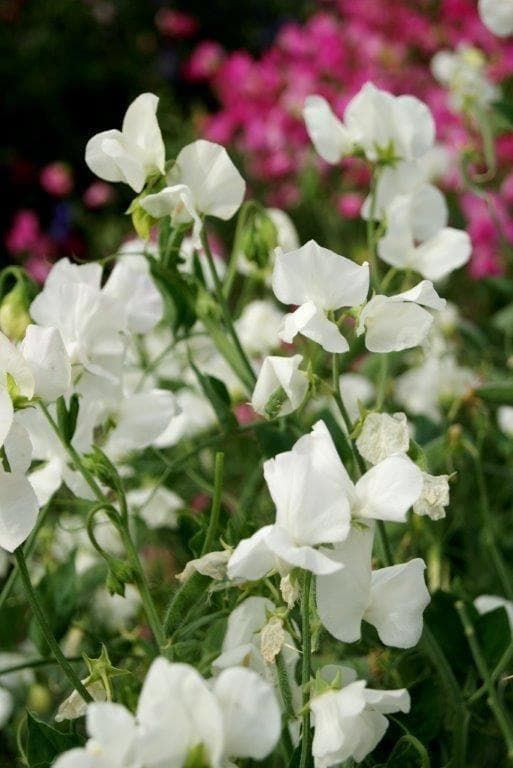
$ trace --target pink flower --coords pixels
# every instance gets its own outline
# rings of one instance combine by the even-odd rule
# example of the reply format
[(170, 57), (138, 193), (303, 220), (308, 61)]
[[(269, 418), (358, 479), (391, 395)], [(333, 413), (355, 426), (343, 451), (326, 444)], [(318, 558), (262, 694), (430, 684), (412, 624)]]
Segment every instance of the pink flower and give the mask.
[(199, 25), (197, 19), (190, 15), (181, 11), (165, 8), (161, 8), (157, 13), (155, 17), (155, 24), (160, 33), (171, 38), (184, 39), (191, 37), (198, 31)]
[(20, 254), (24, 252), (29, 252), (35, 248), (41, 236), (39, 221), (37, 214), (33, 210), (23, 209), (16, 213), (12, 226), (7, 234), (5, 243), (8, 251), (14, 254)]
[(363, 199), (361, 195), (357, 193), (346, 193), (338, 197), (337, 203), (337, 207), (342, 216), (348, 219), (353, 219), (359, 217), (363, 201)]
[(259, 420), (261, 420), (261, 418), (253, 409), (249, 403), (241, 403), (234, 406), (234, 413), (236, 418), (239, 425), (247, 425)]
[(65, 163), (59, 162), (54, 162), (44, 167), (40, 175), (40, 182), (43, 189), (50, 194), (57, 197), (63, 197), (67, 195), (72, 191), (74, 183), (71, 169)]
[(95, 181), (85, 191), (83, 195), (83, 201), (86, 206), (91, 209), (100, 208), (109, 203), (113, 199), (114, 193), (113, 187), (109, 184), (102, 181)]
[(224, 58), (225, 54), (224, 50), (221, 45), (216, 42), (205, 40), (198, 45), (193, 52), (188, 62), (185, 70), (185, 74), (188, 79), (192, 81), (198, 81), (207, 80), (213, 77), (217, 72)]

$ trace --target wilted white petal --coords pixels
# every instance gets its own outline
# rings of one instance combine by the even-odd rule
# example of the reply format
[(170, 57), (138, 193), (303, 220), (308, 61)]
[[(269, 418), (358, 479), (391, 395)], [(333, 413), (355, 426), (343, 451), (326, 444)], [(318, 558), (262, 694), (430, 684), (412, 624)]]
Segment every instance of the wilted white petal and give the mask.
[[(55, 716), (55, 722), (61, 722), (68, 720), (78, 719), (86, 714), (88, 706), (86, 702), (75, 689), (59, 706), (58, 710)], [(92, 697), (94, 701), (106, 701), (106, 691), (100, 680), (86, 685), (87, 679), (80, 681), (85, 685), (86, 689)]]
[(419, 515), (427, 515), (433, 520), (438, 520), (446, 517), (445, 508), (450, 503), (449, 476), (445, 475), (433, 476), (423, 472), (423, 485), (421, 494), (419, 498), (413, 506), (413, 511)]
[(179, 581), (184, 582), (188, 580), (193, 573), (197, 572), (215, 580), (219, 580), (225, 578), (227, 574), (227, 565), (231, 555), (227, 549), (220, 551), (214, 551), (206, 554), (199, 558), (191, 560), (187, 563), (183, 571), (175, 576)]
[(384, 413), (369, 413), (365, 419), (362, 430), (356, 441), (357, 448), (364, 459), (374, 465), (395, 453), (407, 453), (409, 446), (409, 430), (406, 416), (403, 412), (391, 415)]

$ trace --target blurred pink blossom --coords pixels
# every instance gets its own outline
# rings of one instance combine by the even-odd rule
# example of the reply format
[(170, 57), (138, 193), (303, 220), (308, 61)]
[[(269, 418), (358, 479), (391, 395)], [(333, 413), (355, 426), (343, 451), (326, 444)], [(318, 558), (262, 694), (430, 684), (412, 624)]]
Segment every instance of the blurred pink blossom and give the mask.
[(71, 170), (68, 165), (62, 162), (54, 162), (44, 167), (40, 175), (40, 182), (43, 189), (50, 194), (57, 197), (63, 197), (67, 195), (72, 191), (74, 183)]
[(102, 181), (95, 181), (85, 191), (83, 195), (83, 201), (86, 206), (91, 209), (95, 209), (100, 208), (109, 203), (113, 199), (114, 193), (113, 187), (109, 184)]
[(199, 25), (197, 19), (187, 13), (181, 11), (168, 8), (161, 8), (157, 13), (155, 17), (155, 24), (160, 33), (169, 37), (177, 39), (185, 39), (191, 37), (197, 32)]

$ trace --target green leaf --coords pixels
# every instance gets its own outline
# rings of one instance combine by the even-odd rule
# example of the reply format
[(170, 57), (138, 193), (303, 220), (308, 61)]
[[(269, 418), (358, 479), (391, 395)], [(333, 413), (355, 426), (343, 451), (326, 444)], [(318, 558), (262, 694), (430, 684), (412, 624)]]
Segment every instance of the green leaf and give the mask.
[(475, 391), (477, 395), (487, 402), (500, 405), (503, 404), (513, 405), (513, 381), (510, 380), (488, 384), (478, 388)]
[(510, 645), (512, 640), (510, 625), (505, 608), (501, 606), (491, 611), (481, 615), (476, 621), (474, 626), (478, 642), (488, 667), (491, 671), (495, 668), (502, 657)]
[(29, 768), (51, 768), (56, 757), (62, 753), (74, 747), (81, 746), (80, 741), (74, 736), (63, 733), (51, 727), (37, 718), (29, 712), (27, 712), (27, 733), (26, 752)]
[(195, 310), (196, 298), (196, 287), (182, 275), (175, 266), (167, 267), (152, 257), (148, 257), (151, 273), (161, 292), (166, 303), (166, 312), (174, 333), (180, 329), (190, 329), (196, 321), (197, 315)]
[(426, 749), (422, 743), (410, 733), (400, 738), (396, 744), (386, 764), (386, 768), (430, 768), (430, 760)]
[[(65, 563), (58, 565), (56, 570), (47, 573), (42, 579), (36, 589), (44, 610), (53, 632), (58, 640), (64, 636), (76, 611), (77, 605), (77, 583), (74, 558), (74, 552)], [(37, 622), (33, 619), (30, 624), (29, 635), (40, 651), (43, 656), (48, 653), (48, 647)]]
[(237, 421), (231, 409), (231, 403), (230, 396), (224, 382), (213, 376), (202, 374), (192, 361), (190, 364), (197, 378), (203, 392), (210, 402), (215, 412), (220, 425), (224, 432), (228, 432), (237, 427)]

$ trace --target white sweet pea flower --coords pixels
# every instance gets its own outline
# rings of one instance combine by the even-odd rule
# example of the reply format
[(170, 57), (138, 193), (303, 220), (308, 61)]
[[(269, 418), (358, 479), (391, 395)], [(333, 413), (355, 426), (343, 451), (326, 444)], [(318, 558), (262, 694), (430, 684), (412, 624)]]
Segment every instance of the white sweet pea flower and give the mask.
[(118, 259), (103, 289), (103, 294), (122, 302), (126, 311), (128, 329), (135, 333), (147, 333), (152, 330), (163, 317), (163, 299), (151, 276), (147, 259), (141, 255), (126, 255)]
[[(60, 722), (77, 719), (87, 714), (87, 703), (75, 689), (59, 706), (58, 710), (55, 716), (55, 721)], [(95, 702), (101, 702), (106, 700), (107, 696), (103, 683), (99, 680), (92, 683), (87, 683), (87, 677), (81, 681)]]
[(397, 97), (367, 82), (351, 100), (345, 109), (343, 122), (336, 117), (327, 102), (321, 96), (310, 96), (305, 100), (304, 116), (308, 133), (317, 151), (327, 162), (336, 163), (345, 155), (353, 153), (357, 149), (361, 149), (369, 160), (374, 162), (380, 159), (411, 160), (421, 157), (433, 146), (435, 134), (434, 120), (428, 107), (415, 97), (406, 95)]
[(401, 412), (391, 415), (384, 413), (370, 413), (366, 417), (361, 431), (356, 441), (356, 445), (361, 455), (365, 460), (374, 465), (395, 453), (407, 453), (409, 446), (409, 430), (406, 415)]
[[(428, 174), (421, 160), (401, 161), (392, 166), (386, 166), (381, 169), (377, 181), (374, 196), (368, 195), (362, 207), (362, 217), (368, 220), (371, 216), (376, 220), (384, 220), (387, 214), (387, 210), (396, 197), (405, 195), (414, 198), (413, 208), (415, 215), (416, 233), (424, 239), (446, 224), (448, 212), (444, 196), (436, 187), (429, 183)], [(429, 205), (429, 216), (424, 216), (423, 205)]]
[(423, 485), (421, 494), (419, 498), (413, 506), (413, 511), (420, 516), (428, 515), (432, 520), (439, 520), (446, 516), (445, 508), (450, 502), (449, 475), (444, 475), (434, 476), (423, 472)]
[(159, 98), (153, 94), (145, 93), (137, 97), (128, 108), (123, 121), (122, 130), (108, 130), (95, 135), (88, 141), (85, 152), (85, 160), (91, 171), (104, 180), (111, 182), (125, 182), (137, 193), (141, 192), (149, 176), (155, 173), (164, 174), (165, 150), (160, 129), (157, 121), (156, 114)]
[(424, 580), (425, 562), (418, 558), (404, 564), (392, 566), (372, 571), (371, 564), (374, 530), (372, 525), (366, 527), (353, 527), (346, 541), (336, 545), (330, 554), (344, 567), (334, 574), (317, 576), (317, 609), (322, 623), (333, 636), (344, 642), (355, 642), (361, 638), (361, 621), (365, 620), (376, 628), (381, 641), (386, 645), (402, 648), (413, 647), (419, 641), (422, 631), (422, 614), (430, 599)]
[(118, 635), (134, 625), (141, 607), (141, 598), (138, 589), (130, 584), (126, 584), (124, 597), (118, 594), (111, 594), (103, 587), (99, 588), (94, 594), (92, 602), (92, 608), (94, 616), (108, 629)]
[(236, 329), (243, 348), (252, 356), (263, 356), (268, 354), (279, 345), (278, 334), (283, 321), (283, 313), (277, 308), (273, 302), (266, 300), (256, 300), (249, 303), (235, 323)]
[(486, 77), (486, 61), (482, 52), (478, 49), (461, 43), (456, 51), (442, 50), (436, 53), (431, 62), (431, 71), (438, 82), (450, 89), (451, 102), (453, 109), (457, 111), (464, 111), (471, 110), (476, 107), (480, 109), (487, 108), (491, 103), (499, 98), (499, 89)]
[(378, 241), (378, 253), (381, 259), (391, 266), (401, 269), (413, 269), (429, 280), (440, 280), (469, 261), (472, 248), (469, 235), (464, 231), (445, 226), (446, 216), (442, 215), (442, 210), (436, 189), (430, 185), (423, 185), (414, 194), (396, 196), (386, 211), (387, 227), (386, 234)]
[(134, 450), (144, 448), (154, 443), (168, 427), (171, 421), (178, 413), (177, 403), (173, 393), (168, 390), (156, 389), (126, 394), (115, 407), (113, 403), (108, 409), (108, 415), (115, 425), (108, 437), (105, 450), (109, 456), (120, 457)]
[(170, 422), (168, 426), (153, 443), (158, 447), (167, 447), (175, 445), (184, 437), (191, 438), (195, 435), (211, 428), (217, 422), (216, 415), (211, 404), (205, 396), (190, 389), (181, 389), (176, 394), (178, 413)]
[(178, 573), (175, 577), (182, 583), (186, 581), (196, 572), (209, 577), (215, 580), (220, 580), (226, 578), (227, 568), (227, 564), (231, 553), (227, 550), (220, 551), (212, 551), (198, 558), (189, 561), (182, 572)]
[(173, 226), (193, 222), (193, 240), (198, 244), (201, 225), (200, 215), (211, 216), (225, 220), (232, 218), (242, 203), (245, 192), (245, 182), (222, 145), (201, 139), (184, 147), (179, 153), (175, 163), (167, 175), (167, 186), (159, 192), (148, 195), (141, 200), (141, 205), (145, 211), (155, 218), (171, 216)]
[(228, 576), (233, 579), (257, 580), (276, 567), (284, 576), (294, 567), (299, 567), (317, 574), (331, 573), (342, 567), (332, 561), (328, 553), (320, 553), (315, 546), (342, 541), (348, 536), (350, 524), (349, 503), (345, 492), (349, 479), (325, 425), (320, 421), (310, 434), (299, 439), (291, 451), (280, 454), (264, 464), (264, 476), (276, 507), (276, 523), (259, 529), (251, 538), (240, 541), (228, 562)]
[(136, 740), (137, 731), (134, 717), (123, 705), (107, 702), (98, 702), (87, 705), (86, 726), (89, 739), (85, 747), (72, 749), (59, 757), (54, 764), (52, 768), (132, 768), (141, 764), (138, 758)]
[(326, 317), (326, 312), (346, 307), (353, 307), (362, 304), (367, 295), (369, 286), (369, 269), (367, 264), (359, 265), (327, 249), (320, 247), (315, 241), (311, 240), (297, 250), (286, 253), (277, 248), (272, 283), (274, 294), (283, 304), (298, 305), (298, 309), (285, 316), (282, 330), (279, 335), (283, 341), (291, 343), (298, 333), (317, 342), (328, 352), (344, 352), (349, 349), (349, 345), (338, 329), (337, 325)]
[(410, 698), (406, 689), (383, 691), (366, 688), (366, 681), (357, 681), (355, 671), (341, 666), (339, 676), (343, 675), (344, 683), (341, 689), (329, 690), (313, 698), (310, 703), (315, 732), (312, 747), (315, 768), (333, 768), (342, 764), (351, 757), (357, 762), (361, 762), (377, 745), (384, 735), (388, 727), (388, 722), (385, 715), (397, 712), (410, 712)]
[(308, 377), (304, 371), (298, 369), (303, 360), (302, 355), (295, 355), (289, 358), (277, 356), (268, 356), (263, 361), (252, 396), (251, 405), (256, 412), (262, 415), (267, 415), (271, 418), (287, 415), (298, 408), (303, 402), (308, 390)]
[(23, 472), (7, 472), (0, 468), (0, 547), (11, 553), (25, 541), (36, 524), (39, 508), (38, 501), (31, 484)]
[(480, 595), (474, 601), (474, 605), (479, 614), (483, 615), (492, 611), (500, 607), (504, 608), (507, 614), (511, 632), (513, 636), (513, 602), (506, 599), (500, 596), (490, 595)]
[[(223, 642), (221, 654), (214, 660), (212, 665), (214, 670), (222, 670), (237, 665), (247, 667), (256, 672), (274, 685), (278, 685), (276, 669), (274, 665), (267, 663), (262, 654), (262, 631), (267, 624), (269, 615), (277, 609), (274, 603), (268, 599), (258, 596), (251, 596), (246, 599), (231, 612)], [(294, 672), (299, 658), (299, 654), (289, 633), (285, 631), (282, 650), (283, 658), (291, 685), (295, 690), (294, 679)]]
[(93, 376), (116, 382), (119, 377), (119, 370), (125, 349), (125, 342), (122, 334), (127, 330), (126, 310), (121, 300), (115, 299), (101, 291), (102, 268), (97, 264), (74, 266), (66, 259), (61, 259), (52, 267), (43, 289), (31, 304), (30, 311), (32, 317), (40, 326), (53, 326), (59, 330), (68, 356), (76, 374), (85, 370)]
[(419, 345), (426, 337), (433, 322), (433, 316), (424, 307), (436, 310), (443, 309), (445, 305), (445, 300), (440, 298), (430, 281), (423, 280), (410, 290), (390, 297), (382, 295), (376, 295), (365, 305), (360, 315), (357, 331), (358, 335), (366, 334), (365, 342), (368, 350), (372, 352), (387, 353), (393, 351), (399, 351)]
[(46, 402), (53, 402), (68, 391), (71, 383), (71, 365), (60, 331), (54, 327), (40, 327), (32, 324), (27, 327), (24, 338), (20, 347), (20, 351), (30, 368), (34, 379), (34, 394)]
[(506, 37), (513, 34), (513, 5), (510, 0), (479, 0), (478, 5), (478, 9), (480, 17), (484, 25), (494, 34), (500, 37)]

